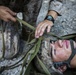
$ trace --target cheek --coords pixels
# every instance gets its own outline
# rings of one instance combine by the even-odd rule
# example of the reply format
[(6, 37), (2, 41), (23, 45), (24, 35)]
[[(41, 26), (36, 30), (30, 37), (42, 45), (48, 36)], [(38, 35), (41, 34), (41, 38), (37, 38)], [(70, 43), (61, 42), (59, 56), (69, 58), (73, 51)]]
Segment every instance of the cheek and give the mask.
[(56, 52), (56, 56), (55, 54), (54, 60), (55, 62), (64, 61), (66, 57), (65, 58), (65, 54), (64, 51), (57, 50), (59, 51)]
[(61, 49), (57, 50), (57, 54), (56, 52), (57, 57), (61, 58), (61, 59), (65, 57), (66, 55), (65, 51)]

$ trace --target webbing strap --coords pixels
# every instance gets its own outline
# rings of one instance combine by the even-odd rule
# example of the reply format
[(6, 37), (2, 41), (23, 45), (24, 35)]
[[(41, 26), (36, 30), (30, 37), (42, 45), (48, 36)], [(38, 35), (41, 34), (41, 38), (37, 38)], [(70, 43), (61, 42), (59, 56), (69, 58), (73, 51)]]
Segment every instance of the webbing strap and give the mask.
[(72, 53), (68, 60), (69, 61), (71, 61), (75, 55), (76, 53), (76, 49), (74, 48), (74, 44), (72, 40), (70, 40), (71, 47)]
[(73, 40), (70, 40), (71, 48), (72, 52), (71, 55), (68, 60), (64, 61), (64, 62), (68, 63), (69, 66), (68, 67), (70, 66), (70, 63), (73, 58), (74, 57), (76, 53), (76, 48), (75, 50)]

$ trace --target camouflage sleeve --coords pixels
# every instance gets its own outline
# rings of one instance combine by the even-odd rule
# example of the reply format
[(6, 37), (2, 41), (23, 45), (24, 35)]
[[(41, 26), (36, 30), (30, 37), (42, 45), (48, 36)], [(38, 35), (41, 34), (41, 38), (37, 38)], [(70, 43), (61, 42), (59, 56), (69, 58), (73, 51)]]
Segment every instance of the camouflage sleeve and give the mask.
[(54, 10), (55, 11), (60, 15), (62, 15), (63, 5), (62, 1), (60, 0), (52, 0), (50, 3), (49, 10)]

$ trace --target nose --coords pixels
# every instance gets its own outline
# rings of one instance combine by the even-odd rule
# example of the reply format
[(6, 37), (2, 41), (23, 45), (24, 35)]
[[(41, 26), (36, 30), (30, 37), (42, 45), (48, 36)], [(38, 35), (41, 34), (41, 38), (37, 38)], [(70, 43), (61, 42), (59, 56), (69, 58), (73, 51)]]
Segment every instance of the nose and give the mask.
[(62, 40), (59, 40), (58, 43), (59, 47), (63, 47), (63, 43)]

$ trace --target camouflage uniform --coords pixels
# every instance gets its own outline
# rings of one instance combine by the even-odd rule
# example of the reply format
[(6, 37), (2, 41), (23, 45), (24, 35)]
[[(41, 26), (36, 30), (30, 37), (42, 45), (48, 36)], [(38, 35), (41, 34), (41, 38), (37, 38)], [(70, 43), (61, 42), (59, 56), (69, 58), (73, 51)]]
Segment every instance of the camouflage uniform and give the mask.
[(42, 6), (40, 10), (40, 12), (37, 19), (37, 24), (44, 20), (44, 19), (46, 16), (49, 10), (53, 10), (56, 11), (60, 16), (62, 14), (63, 8), (62, 10), (63, 6), (62, 1), (58, 0), (43, 0), (42, 2)]

